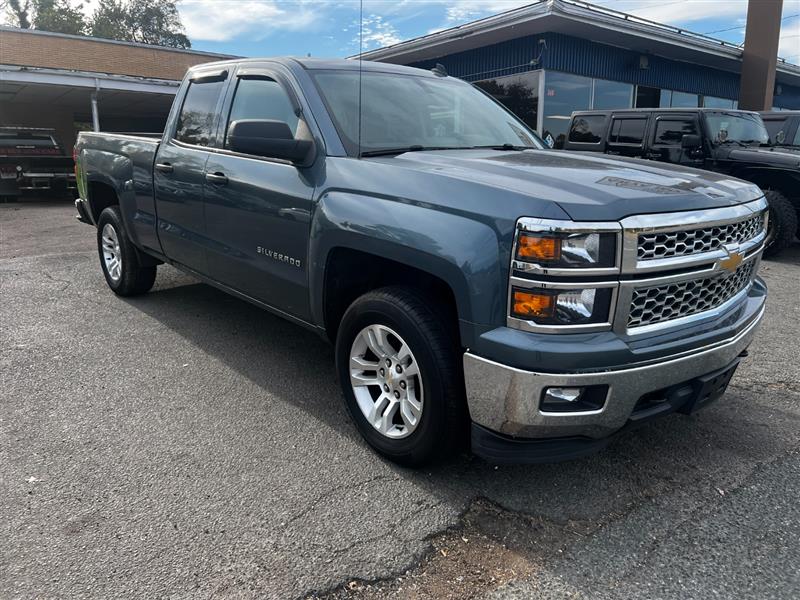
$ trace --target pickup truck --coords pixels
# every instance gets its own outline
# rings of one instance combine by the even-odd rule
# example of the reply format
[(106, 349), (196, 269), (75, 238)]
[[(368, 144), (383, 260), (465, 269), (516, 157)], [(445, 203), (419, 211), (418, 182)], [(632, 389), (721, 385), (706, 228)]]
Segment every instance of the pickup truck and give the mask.
[(759, 185), (764, 192), (770, 207), (770, 225), (764, 255), (771, 256), (790, 246), (800, 231), (800, 152), (784, 147), (770, 147), (768, 131), (758, 113), (738, 110), (677, 108), (673, 109), (634, 109), (581, 111), (573, 112), (565, 148), (574, 151), (588, 151), (653, 160), (704, 169), (743, 179)]
[(67, 155), (55, 137), (55, 130), (43, 128), (9, 127), (0, 127), (0, 197), (14, 198), (28, 194), (40, 194), (45, 193), (74, 198), (75, 184), (74, 164), (72, 158)]
[(622, 431), (671, 412), (691, 413), (721, 396), (754, 335), (764, 312), (766, 287), (757, 274), (768, 223), (767, 204), (758, 186), (721, 175), (643, 161), (546, 149), (531, 129), (484, 92), (443, 72), (348, 60), (250, 59), (192, 67), (181, 85), (161, 140), (102, 133), (81, 133), (77, 145), (80, 220), (95, 225), (100, 266), (110, 289), (122, 296), (145, 293), (153, 286), (158, 266), (165, 262), (225, 291), (319, 333), (335, 345), (336, 369), (347, 407), (362, 437), (380, 454), (404, 465), (420, 465), (466, 448), (495, 463), (561, 460), (596, 451)]

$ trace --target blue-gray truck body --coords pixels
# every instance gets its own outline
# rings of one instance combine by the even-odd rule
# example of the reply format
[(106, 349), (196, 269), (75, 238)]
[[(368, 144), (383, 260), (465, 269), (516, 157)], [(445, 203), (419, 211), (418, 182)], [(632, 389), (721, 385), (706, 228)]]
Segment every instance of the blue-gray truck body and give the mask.
[[(127, 233), (144, 261), (169, 263), (227, 291), (333, 338), (345, 304), (377, 278), (384, 283), (391, 272), (414, 273), (448, 291), (462, 356), (474, 451), (496, 461), (524, 459), (526, 455), (565, 457), (598, 447), (612, 434), (639, 420), (681, 408), (681, 385), (695, 390), (703, 377), (734, 367), (755, 333), (764, 309), (766, 288), (756, 274), (766, 225), (766, 204), (758, 187), (721, 175), (645, 161), (541, 149), (468, 149), (416, 151), (373, 157), (355, 156), (343, 141), (313, 76), (314, 70), (361, 70), (401, 77), (438, 77), (431, 73), (391, 65), (337, 61), (269, 59), (216, 63), (191, 69), (176, 97), (162, 140), (101, 133), (81, 133), (76, 148), (79, 166), (79, 219), (95, 224), (102, 209), (118, 202)], [(221, 142), (237, 79), (255, 75), (279, 82), (288, 93), (315, 146), (305, 164), (242, 155), (224, 148)], [(542, 327), (510, 315), (511, 292), (535, 286), (547, 289), (592, 286), (612, 293), (607, 320), (591, 326)], [(521, 231), (606, 231), (616, 240), (612, 267), (567, 272), (517, 260), (515, 248)], [(174, 137), (189, 82), (205, 78), (222, 81), (210, 138), (201, 145), (183, 143)], [(604, 396), (596, 409), (548, 413), (539, 407), (544, 389), (596, 385)], [(668, 253), (656, 258), (642, 253), (643, 235), (662, 235)]]

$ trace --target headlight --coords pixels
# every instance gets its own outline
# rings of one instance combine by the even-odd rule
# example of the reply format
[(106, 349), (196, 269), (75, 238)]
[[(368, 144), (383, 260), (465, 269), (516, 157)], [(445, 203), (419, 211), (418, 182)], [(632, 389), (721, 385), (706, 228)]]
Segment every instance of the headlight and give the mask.
[(513, 317), (533, 322), (540, 325), (578, 325), (607, 323), (610, 318), (610, 309), (613, 292), (612, 288), (553, 289), (535, 288), (519, 288), (513, 287), (512, 292), (511, 313)]
[(520, 231), (517, 241), (515, 260), (523, 262), (532, 263), (553, 268), (592, 268), (615, 267), (617, 233), (545, 233)]

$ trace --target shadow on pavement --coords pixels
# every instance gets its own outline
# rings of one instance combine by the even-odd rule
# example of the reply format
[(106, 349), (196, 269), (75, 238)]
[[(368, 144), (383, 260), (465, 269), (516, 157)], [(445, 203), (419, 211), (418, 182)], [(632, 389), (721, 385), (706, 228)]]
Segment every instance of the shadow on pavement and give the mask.
[[(636, 502), (671, 489), (702, 481), (709, 487), (719, 478), (726, 478), (780, 451), (798, 437), (794, 416), (766, 425), (763, 413), (746, 391), (737, 388), (733, 386), (722, 400), (694, 417), (670, 416), (623, 436), (601, 453), (580, 460), (556, 464), (496, 467), (466, 455), (426, 470), (415, 471), (389, 466), (397, 475), (432, 491), (448, 502), (462, 503), (465, 498), (485, 497), (508, 508), (557, 520), (591, 519), (617, 514)], [(346, 411), (336, 380), (332, 347), (315, 334), (204, 284), (197, 283), (155, 290), (146, 296), (126, 301), (265, 390), (265, 395), (275, 396), (292, 403), (357, 444), (363, 444)]]

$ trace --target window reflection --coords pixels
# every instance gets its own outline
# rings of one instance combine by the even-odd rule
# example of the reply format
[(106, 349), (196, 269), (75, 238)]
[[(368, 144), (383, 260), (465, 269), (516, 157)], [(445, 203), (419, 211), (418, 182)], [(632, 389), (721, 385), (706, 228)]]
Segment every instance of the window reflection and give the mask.
[(585, 77), (557, 72), (545, 72), (545, 89), (543, 130), (542, 134), (546, 141), (553, 140), (555, 148), (563, 148), (564, 143), (573, 111), (590, 108), (592, 79)]
[(523, 121), (532, 129), (538, 130), (537, 118), (539, 101), (538, 96), (540, 72), (535, 71), (517, 75), (505, 76), (476, 82), (476, 86), (490, 94)]
[(630, 108), (632, 104), (633, 85), (619, 82), (597, 79), (594, 81), (594, 92), (593, 109), (619, 109)]

